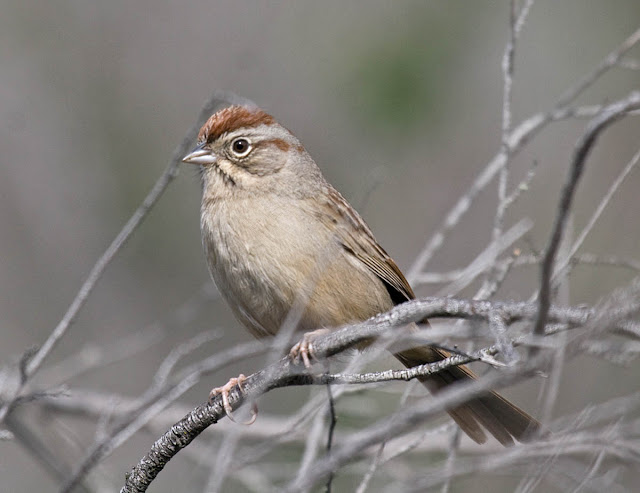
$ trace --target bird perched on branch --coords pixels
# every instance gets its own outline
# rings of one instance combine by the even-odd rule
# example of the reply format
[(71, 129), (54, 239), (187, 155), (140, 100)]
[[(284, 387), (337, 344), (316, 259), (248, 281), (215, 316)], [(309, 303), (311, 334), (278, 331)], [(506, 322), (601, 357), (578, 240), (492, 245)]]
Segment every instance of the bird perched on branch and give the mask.
[[(372, 232), (357, 212), (323, 176), (319, 168), (298, 139), (270, 115), (256, 108), (234, 104), (213, 114), (200, 130), (197, 147), (183, 161), (201, 166), (203, 183), (201, 211), (201, 232), (208, 267), (219, 290), (243, 325), (256, 337), (274, 336), (287, 323), (306, 335), (292, 352), (309, 362), (314, 334), (362, 321), (415, 297), (411, 287), (398, 267), (376, 240)], [(539, 422), (495, 392), (489, 392), (447, 411), (465, 433), (478, 443), (485, 443), (487, 431), (505, 446), (525, 438), (539, 429)], [(451, 355), (446, 350), (431, 346), (420, 346), (395, 351), (394, 356), (408, 367), (439, 361)], [(435, 393), (457, 382), (476, 378), (466, 366), (456, 366), (419, 379)], [(212, 392), (224, 394), (228, 414), (228, 392), (233, 385), (243, 382), (241, 377)]]

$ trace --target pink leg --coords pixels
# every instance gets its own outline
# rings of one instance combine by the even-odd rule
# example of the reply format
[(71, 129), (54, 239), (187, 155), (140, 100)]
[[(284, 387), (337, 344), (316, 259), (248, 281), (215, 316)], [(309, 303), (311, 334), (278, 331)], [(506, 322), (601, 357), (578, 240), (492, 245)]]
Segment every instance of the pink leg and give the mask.
[[(240, 374), (237, 378), (231, 378), (224, 386), (213, 388), (209, 395), (209, 401), (212, 402), (218, 395), (222, 395), (223, 406), (228, 418), (232, 421), (237, 423), (232, 414), (232, 409), (229, 400), (229, 392), (237, 385), (242, 392), (243, 390), (242, 386), (247, 379), (244, 374)], [(240, 424), (251, 425), (256, 421), (258, 412), (256, 404), (254, 402), (251, 411), (252, 413), (250, 420)]]
[(312, 346), (313, 339), (319, 336), (328, 334), (331, 329), (321, 328), (304, 334), (302, 340), (293, 346), (289, 354), (289, 355), (294, 362), (298, 363), (301, 358), (306, 368), (311, 368), (311, 359), (315, 359), (313, 352), (313, 344)]

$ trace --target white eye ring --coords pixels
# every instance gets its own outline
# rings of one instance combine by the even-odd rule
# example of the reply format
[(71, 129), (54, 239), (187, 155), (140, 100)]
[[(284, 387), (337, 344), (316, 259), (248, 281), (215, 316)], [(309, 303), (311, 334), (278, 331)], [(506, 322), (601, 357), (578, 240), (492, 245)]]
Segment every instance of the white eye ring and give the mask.
[(251, 152), (252, 148), (251, 142), (246, 138), (241, 137), (234, 139), (231, 143), (230, 148), (234, 155), (238, 157), (245, 157)]

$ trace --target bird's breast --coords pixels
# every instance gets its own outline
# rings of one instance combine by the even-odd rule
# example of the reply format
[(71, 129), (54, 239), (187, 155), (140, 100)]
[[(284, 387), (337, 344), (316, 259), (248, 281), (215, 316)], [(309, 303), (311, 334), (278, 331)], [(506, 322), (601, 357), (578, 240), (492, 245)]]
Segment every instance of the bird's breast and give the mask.
[(313, 211), (313, 203), (271, 197), (264, 200), (254, 198), (217, 203), (203, 204), (201, 223), (204, 247), (210, 272), (220, 291), (242, 323), (256, 336), (275, 335), (285, 322), (294, 324), (296, 330), (309, 331), (325, 327), (334, 327), (368, 318), (391, 307), (392, 303), (387, 291), (380, 279), (344, 249), (336, 228), (321, 221)]
[(204, 247), (210, 272), (219, 289), (241, 321), (256, 335), (275, 334), (297, 300), (304, 304), (304, 286), (311, 283), (311, 278), (318, 251), (327, 245), (329, 238), (323, 229), (310, 224), (313, 218), (305, 216), (304, 210), (271, 197), (267, 200), (256, 199), (227, 201), (223, 203), (203, 204), (201, 227)]

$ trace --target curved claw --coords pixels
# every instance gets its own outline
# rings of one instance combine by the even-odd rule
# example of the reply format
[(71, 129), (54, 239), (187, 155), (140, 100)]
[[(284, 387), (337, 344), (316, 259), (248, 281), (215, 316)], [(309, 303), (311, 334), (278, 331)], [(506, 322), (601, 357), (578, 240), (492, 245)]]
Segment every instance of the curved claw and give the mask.
[(240, 374), (237, 378), (232, 378), (223, 386), (214, 388), (210, 391), (209, 400), (211, 403), (218, 395), (222, 395), (223, 406), (228, 418), (233, 422), (245, 425), (251, 425), (256, 421), (258, 413), (257, 403), (253, 402), (252, 404), (251, 411), (252, 416), (247, 422), (238, 422), (233, 416), (233, 411), (229, 401), (229, 392), (237, 385), (242, 392), (243, 390), (242, 386), (247, 379), (247, 378), (244, 374)]
[(312, 341), (318, 336), (325, 335), (330, 332), (329, 329), (324, 328), (305, 333), (300, 341), (292, 347), (289, 354), (290, 358), (296, 363), (299, 363), (301, 358), (305, 367), (308, 369), (312, 367), (311, 361), (315, 359)]

